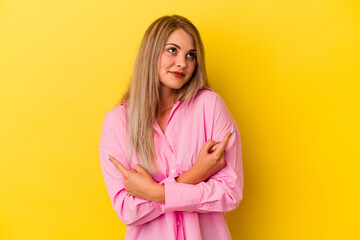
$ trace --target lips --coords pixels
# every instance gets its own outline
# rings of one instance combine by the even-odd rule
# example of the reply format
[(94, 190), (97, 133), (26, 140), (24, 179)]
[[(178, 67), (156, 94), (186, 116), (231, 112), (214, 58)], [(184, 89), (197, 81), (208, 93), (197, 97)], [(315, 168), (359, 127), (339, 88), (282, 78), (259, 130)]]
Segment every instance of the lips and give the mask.
[(186, 75), (184, 73), (175, 71), (170, 71), (170, 73), (174, 76), (178, 78), (182, 78)]

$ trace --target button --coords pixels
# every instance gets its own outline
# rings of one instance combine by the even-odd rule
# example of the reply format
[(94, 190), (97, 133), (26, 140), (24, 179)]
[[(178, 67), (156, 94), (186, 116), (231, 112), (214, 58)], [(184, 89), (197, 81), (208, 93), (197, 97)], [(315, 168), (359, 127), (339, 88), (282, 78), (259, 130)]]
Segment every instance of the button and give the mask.
[(173, 169), (169, 172), (174, 173), (175, 173), (175, 169), (174, 171)]
[(179, 223), (181, 222), (177, 221), (177, 225), (181, 224)]

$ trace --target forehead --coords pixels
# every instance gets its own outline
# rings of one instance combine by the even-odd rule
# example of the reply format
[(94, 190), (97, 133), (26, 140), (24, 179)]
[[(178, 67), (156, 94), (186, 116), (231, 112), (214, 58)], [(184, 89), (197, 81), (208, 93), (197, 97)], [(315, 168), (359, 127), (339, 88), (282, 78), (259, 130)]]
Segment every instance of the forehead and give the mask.
[(166, 42), (166, 44), (171, 43), (173, 43), (177, 45), (181, 48), (191, 49), (195, 48), (194, 46), (194, 42), (193, 37), (182, 29), (178, 29), (171, 33)]

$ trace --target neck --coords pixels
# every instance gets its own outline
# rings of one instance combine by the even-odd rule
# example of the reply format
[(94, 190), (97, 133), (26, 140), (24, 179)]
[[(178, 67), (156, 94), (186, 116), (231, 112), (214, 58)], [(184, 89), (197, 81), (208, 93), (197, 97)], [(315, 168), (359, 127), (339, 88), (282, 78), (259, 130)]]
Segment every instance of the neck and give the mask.
[(172, 107), (176, 101), (176, 90), (165, 87), (161, 87), (160, 89), (159, 96), (160, 97), (159, 102), (157, 108), (157, 113), (161, 113), (160, 114), (165, 111), (172, 108)]

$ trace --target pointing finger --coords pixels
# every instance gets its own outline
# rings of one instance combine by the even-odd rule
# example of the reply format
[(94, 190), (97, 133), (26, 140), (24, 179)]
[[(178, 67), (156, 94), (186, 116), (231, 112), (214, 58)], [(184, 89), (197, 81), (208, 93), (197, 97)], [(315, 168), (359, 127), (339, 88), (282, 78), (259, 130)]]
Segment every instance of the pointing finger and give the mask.
[(106, 155), (106, 156), (114, 165), (123, 175), (124, 177), (128, 177), (130, 171), (123, 166), (117, 159), (110, 155)]
[(224, 137), (223, 139), (219, 144), (219, 145), (215, 151), (217, 151), (219, 153), (224, 151), (227, 145), (230, 138), (234, 132), (234, 129), (233, 129), (227, 133)]

